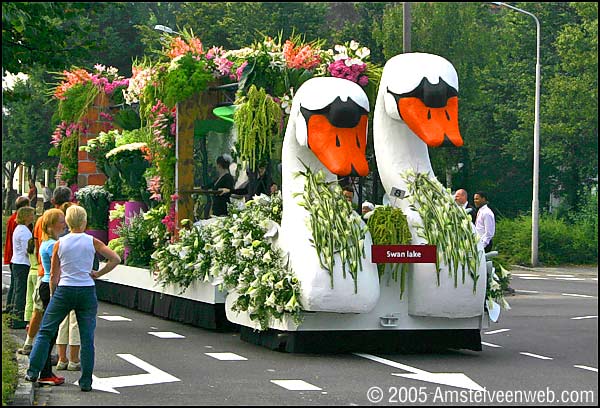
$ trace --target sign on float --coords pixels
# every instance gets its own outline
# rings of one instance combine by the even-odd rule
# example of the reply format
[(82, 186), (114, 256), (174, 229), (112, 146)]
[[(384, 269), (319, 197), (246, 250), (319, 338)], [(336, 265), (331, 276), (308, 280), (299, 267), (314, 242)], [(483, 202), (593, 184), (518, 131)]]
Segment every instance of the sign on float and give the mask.
[(372, 245), (372, 263), (436, 263), (437, 255), (437, 249), (435, 245)]

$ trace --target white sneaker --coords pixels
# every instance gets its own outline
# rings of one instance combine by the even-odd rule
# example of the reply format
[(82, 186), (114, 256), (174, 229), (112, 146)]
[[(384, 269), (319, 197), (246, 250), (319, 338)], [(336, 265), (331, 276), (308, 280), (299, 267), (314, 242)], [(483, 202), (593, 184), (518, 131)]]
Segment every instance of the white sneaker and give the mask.
[(67, 368), (68, 371), (79, 371), (81, 370), (81, 366), (80, 362), (75, 363), (73, 362), (69, 362)]
[(66, 361), (59, 361), (56, 366), (56, 369), (59, 370), (67, 370), (68, 366), (69, 363), (70, 365), (70, 362)]

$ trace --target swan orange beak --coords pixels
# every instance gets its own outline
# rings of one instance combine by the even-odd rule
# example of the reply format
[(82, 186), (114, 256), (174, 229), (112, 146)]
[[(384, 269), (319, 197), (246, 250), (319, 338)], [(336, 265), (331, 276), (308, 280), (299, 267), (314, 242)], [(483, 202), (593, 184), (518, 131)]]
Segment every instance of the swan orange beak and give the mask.
[(399, 98), (397, 103), (398, 110), (402, 119), (412, 131), (430, 147), (438, 147), (444, 145), (453, 145), (459, 147), (463, 145), (463, 140), (460, 134), (458, 123), (458, 97), (454, 96), (447, 100), (446, 106), (436, 108), (426, 106), (424, 102), (420, 99), (415, 97), (409, 97)]
[(307, 125), (308, 141), (309, 147), (328, 170), (339, 176), (364, 176), (368, 175), (369, 170), (366, 158), (366, 147), (368, 118), (367, 114), (361, 115), (357, 123), (352, 127), (339, 127), (332, 125), (326, 115), (320, 114), (312, 114), (308, 119)]

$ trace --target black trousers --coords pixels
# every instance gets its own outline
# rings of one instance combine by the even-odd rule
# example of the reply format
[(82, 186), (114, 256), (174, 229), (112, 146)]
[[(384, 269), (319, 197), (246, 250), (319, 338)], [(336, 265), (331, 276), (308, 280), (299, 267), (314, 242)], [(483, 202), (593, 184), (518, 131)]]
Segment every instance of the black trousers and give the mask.
[(24, 320), (24, 314), (26, 302), (27, 286), (27, 282), (30, 266), (28, 265), (14, 263), (12, 266), (13, 273), (12, 274), (15, 279), (13, 298), (14, 307), (13, 312), (15, 318), (12, 323), (15, 329), (23, 326), (26, 324)]

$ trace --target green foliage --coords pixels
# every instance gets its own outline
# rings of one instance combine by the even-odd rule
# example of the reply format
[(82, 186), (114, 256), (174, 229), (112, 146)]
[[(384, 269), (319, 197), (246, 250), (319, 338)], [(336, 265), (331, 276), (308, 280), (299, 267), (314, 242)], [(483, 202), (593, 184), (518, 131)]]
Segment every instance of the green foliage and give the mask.
[[(377, 207), (369, 218), (367, 224), (373, 240), (373, 244), (378, 245), (410, 245), (412, 241), (412, 237), (408, 225), (407, 219), (401, 209), (386, 206), (384, 207)], [(400, 286), (400, 299), (404, 294), (406, 273), (408, 269), (408, 263), (399, 264), (390, 264), (392, 276), (397, 282), (399, 269), (401, 273)], [(378, 268), (380, 279), (384, 272), (386, 264), (378, 264)]]
[(112, 195), (104, 187), (96, 185), (89, 185), (80, 189), (75, 193), (75, 197), (79, 202), (79, 204), (85, 208), (88, 216), (88, 229), (107, 230), (108, 226), (108, 214), (110, 201), (112, 200)]
[(127, 255), (125, 265), (137, 267), (146, 267), (150, 265), (151, 255), (154, 250), (154, 244), (149, 232), (153, 227), (152, 222), (145, 220), (143, 215), (137, 215), (129, 219), (129, 223), (124, 223), (117, 229), (117, 233), (123, 240)]
[(78, 134), (74, 132), (71, 136), (63, 138), (60, 145), (60, 164), (62, 165), (61, 178), (67, 185), (77, 184), (78, 168)]
[[(598, 248), (597, 215), (595, 225), (584, 222), (571, 223), (551, 215), (541, 215), (539, 223), (539, 237), (538, 258), (541, 263), (548, 266), (564, 264), (594, 264), (598, 262)], [(516, 264), (529, 265), (531, 258), (531, 216), (521, 216), (514, 219), (502, 219), (497, 221), (494, 243), (495, 247), (499, 252), (499, 259), (508, 264)]]
[(95, 98), (99, 93), (98, 89), (91, 81), (84, 84), (77, 84), (68, 89), (64, 95), (66, 99), (59, 100), (56, 116), (59, 121), (64, 121), (70, 123), (75, 123), (79, 122), (93, 104)]
[(141, 124), (141, 120), (139, 116), (136, 111), (130, 108), (119, 110), (114, 116), (114, 123), (120, 127), (125, 130), (132, 130), (140, 128)]
[(125, 246), (125, 242), (124, 238), (120, 237), (119, 238), (115, 238), (110, 241), (109, 241), (107, 246), (118, 254), (121, 259), (124, 259)]
[(351, 205), (345, 198), (338, 183), (325, 182), (325, 173), (320, 170), (314, 174), (308, 166), (304, 165), (305, 171), (298, 172), (295, 177), (305, 177), (305, 187), (302, 199), (298, 204), (306, 209), (310, 215), (308, 227), (312, 235), (311, 243), (317, 253), (320, 266), (330, 273), (330, 284), (333, 289), (333, 274), (336, 261), (334, 255), (338, 254), (344, 279), (348, 270), (354, 281), (354, 289), (357, 294), (357, 287), (358, 271), (362, 269), (362, 260), (365, 256), (364, 240), (367, 229), (362, 222), (359, 215), (353, 210)]
[(422, 220), (423, 225), (417, 227), (417, 234), (429, 244), (437, 246), (436, 269), (438, 286), (440, 282), (440, 264), (442, 260), (447, 267), (450, 275), (454, 277), (454, 286), (457, 287), (458, 282), (459, 266), (462, 270), (462, 283), (465, 284), (465, 274), (467, 270), (473, 281), (473, 291), (475, 292), (478, 278), (479, 253), (477, 247), (478, 237), (472, 232), (471, 218), (462, 207), (457, 206), (451, 194), (441, 184), (437, 179), (431, 179), (428, 173), (415, 173), (412, 169), (404, 172), (402, 176), (406, 181), (408, 189), (407, 198), (413, 210), (418, 212)]
[(203, 60), (197, 61), (190, 52), (180, 58), (177, 62), (177, 67), (174, 69), (169, 68), (166, 73), (163, 79), (164, 98), (163, 100), (167, 106), (174, 106), (179, 102), (185, 101), (194, 95), (205, 90), (212, 77)]
[(255, 171), (258, 163), (269, 159), (272, 153), (272, 148), (274, 140), (279, 134), (279, 128), (282, 116), (282, 111), (278, 104), (274, 101), (270, 95), (267, 95), (264, 88), (257, 89), (253, 84), (249, 90), (247, 96), (238, 101), (239, 107), (234, 114), (234, 119), (238, 134), (237, 147), (241, 160), (248, 161), (250, 170)]
[(122, 190), (124, 195), (131, 200), (140, 201), (149, 195), (146, 191), (146, 181), (143, 176), (146, 169), (150, 166), (149, 162), (145, 160), (136, 142), (118, 147), (112, 150), (113, 154), (109, 156), (109, 164), (113, 165), (117, 170), (122, 183)]
[(2, 405), (5, 406), (9, 404), (13, 397), (18, 383), (18, 367), (15, 355), (17, 345), (14, 340), (9, 331), (7, 323), (7, 318), (3, 315), (2, 322)]

